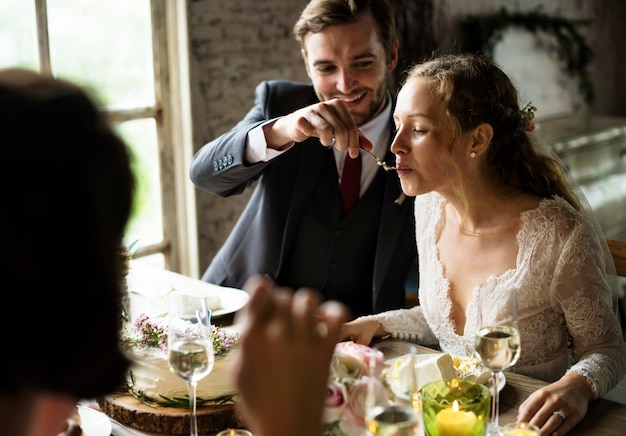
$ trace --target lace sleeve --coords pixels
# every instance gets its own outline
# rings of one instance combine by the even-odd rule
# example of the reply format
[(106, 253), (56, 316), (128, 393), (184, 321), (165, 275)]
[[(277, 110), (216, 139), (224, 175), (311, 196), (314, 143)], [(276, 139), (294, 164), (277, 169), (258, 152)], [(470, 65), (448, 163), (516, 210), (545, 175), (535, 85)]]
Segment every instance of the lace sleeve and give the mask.
[(574, 371), (586, 377), (592, 386), (597, 397), (603, 395), (616, 385), (626, 371), (626, 347), (623, 341), (621, 327), (616, 308), (616, 301), (607, 272), (614, 265), (608, 265), (602, 246), (603, 239), (597, 237), (592, 224), (583, 219), (582, 224), (575, 227), (564, 243), (555, 273), (553, 293), (554, 303), (563, 312), (570, 336), (573, 364), (568, 371)]
[[(573, 364), (566, 372), (575, 371), (588, 379), (597, 397), (601, 396), (617, 384), (626, 372), (626, 346), (623, 339), (618, 307), (618, 281), (612, 257), (605, 236), (593, 210), (579, 185), (575, 182), (570, 172), (564, 174), (567, 183), (583, 208), (580, 214), (582, 225), (574, 229), (562, 249), (554, 279), (557, 310), (563, 311), (570, 336)], [(537, 146), (545, 153), (566, 167), (550, 145), (538, 141)]]
[(424, 317), (421, 306), (416, 306), (409, 309), (401, 309), (384, 312), (372, 316), (374, 319), (382, 324), (383, 328), (395, 338), (411, 341), (424, 345), (437, 345), (438, 341), (434, 334), (429, 327)]

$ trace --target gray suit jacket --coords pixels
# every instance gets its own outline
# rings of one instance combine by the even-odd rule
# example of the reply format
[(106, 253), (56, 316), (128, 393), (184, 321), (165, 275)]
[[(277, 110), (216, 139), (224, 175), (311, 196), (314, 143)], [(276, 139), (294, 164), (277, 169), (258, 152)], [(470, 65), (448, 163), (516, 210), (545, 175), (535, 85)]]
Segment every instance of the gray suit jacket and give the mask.
[[(286, 114), (319, 101), (311, 85), (284, 81), (261, 82), (256, 89), (254, 106), (234, 128), (202, 147), (193, 158), (190, 170), (191, 181), (198, 187), (219, 196), (228, 196), (242, 193), (253, 182), (258, 181), (250, 200), (224, 245), (219, 251), (204, 274), (203, 280), (220, 285), (241, 288), (249, 276), (260, 273), (278, 277), (285, 262), (285, 257), (294, 243), (306, 206), (316, 188), (322, 168), (327, 160), (329, 149), (321, 145), (315, 137), (293, 146), (290, 150), (269, 162), (251, 164), (245, 163), (245, 147), (247, 134), (253, 128), (266, 121)], [(416, 249), (413, 208), (413, 198), (408, 197), (399, 205), (394, 201), (402, 195), (396, 172), (384, 172), (383, 200), (380, 208), (379, 227), (376, 233), (368, 236), (376, 239), (376, 250), (371, 278), (371, 287), (363, 296), (372, 302), (368, 312), (375, 313), (404, 306), (406, 278), (417, 283)], [(388, 150), (385, 161), (393, 161), (393, 155)], [(311, 256), (318, 256), (315, 247), (311, 247)], [(279, 285), (294, 287), (290, 282)], [(337, 193), (328, 193), (330, 199)]]

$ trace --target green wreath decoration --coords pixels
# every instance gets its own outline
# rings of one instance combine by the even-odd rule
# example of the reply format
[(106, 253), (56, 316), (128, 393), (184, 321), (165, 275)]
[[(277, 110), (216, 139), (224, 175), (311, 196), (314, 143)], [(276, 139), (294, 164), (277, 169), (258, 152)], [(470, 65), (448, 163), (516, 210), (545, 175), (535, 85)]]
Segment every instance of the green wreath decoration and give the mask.
[(505, 30), (512, 26), (520, 27), (532, 33), (536, 33), (541, 31), (554, 36), (558, 44), (559, 48), (557, 56), (562, 63), (564, 72), (570, 76), (578, 79), (578, 88), (585, 102), (591, 104), (594, 98), (594, 90), (588, 69), (594, 54), (585, 39), (578, 30), (578, 27), (591, 24), (592, 20), (588, 19), (569, 20), (561, 17), (547, 15), (538, 9), (527, 13), (516, 12), (510, 13), (502, 7), (498, 13), (490, 15), (469, 15), (460, 23), (465, 35), (466, 51), (480, 53), (492, 58), (496, 44), (502, 39)]

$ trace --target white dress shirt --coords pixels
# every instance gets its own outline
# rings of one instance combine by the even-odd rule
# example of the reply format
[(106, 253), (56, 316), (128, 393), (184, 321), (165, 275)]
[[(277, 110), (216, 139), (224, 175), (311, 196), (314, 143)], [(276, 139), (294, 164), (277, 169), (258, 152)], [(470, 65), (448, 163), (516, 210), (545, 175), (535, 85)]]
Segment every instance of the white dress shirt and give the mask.
[[(375, 117), (363, 125), (358, 128), (361, 132), (373, 145), (372, 153), (384, 160), (390, 138), (390, 129), (388, 128), (391, 112), (391, 101), (389, 98), (386, 107)], [(289, 150), (293, 144), (289, 144), (279, 151), (268, 147), (263, 130), (264, 126), (275, 121), (277, 119), (272, 119), (252, 129), (248, 133), (248, 137), (246, 145), (246, 159), (249, 163), (253, 163), (270, 160)], [(362, 166), (360, 192), (360, 197), (366, 191), (374, 178), (379, 168), (378, 164), (374, 158), (370, 156), (364, 156), (365, 152), (362, 151)], [(345, 157), (347, 151), (340, 151), (333, 147), (340, 183)]]

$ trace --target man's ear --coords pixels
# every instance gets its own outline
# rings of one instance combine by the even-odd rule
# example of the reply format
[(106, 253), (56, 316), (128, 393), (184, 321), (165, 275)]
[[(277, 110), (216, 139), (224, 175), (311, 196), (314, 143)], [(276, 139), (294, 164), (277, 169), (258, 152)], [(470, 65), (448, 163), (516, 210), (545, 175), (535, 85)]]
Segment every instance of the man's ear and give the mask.
[(306, 50), (303, 48), (301, 48), (301, 53), (304, 63), (307, 74), (308, 77), (311, 78), (311, 74), (309, 69), (308, 58)]
[(397, 66), (399, 59), (399, 40), (396, 39), (392, 47), (390, 52), (388, 61), (387, 66), (389, 72), (393, 72)]

